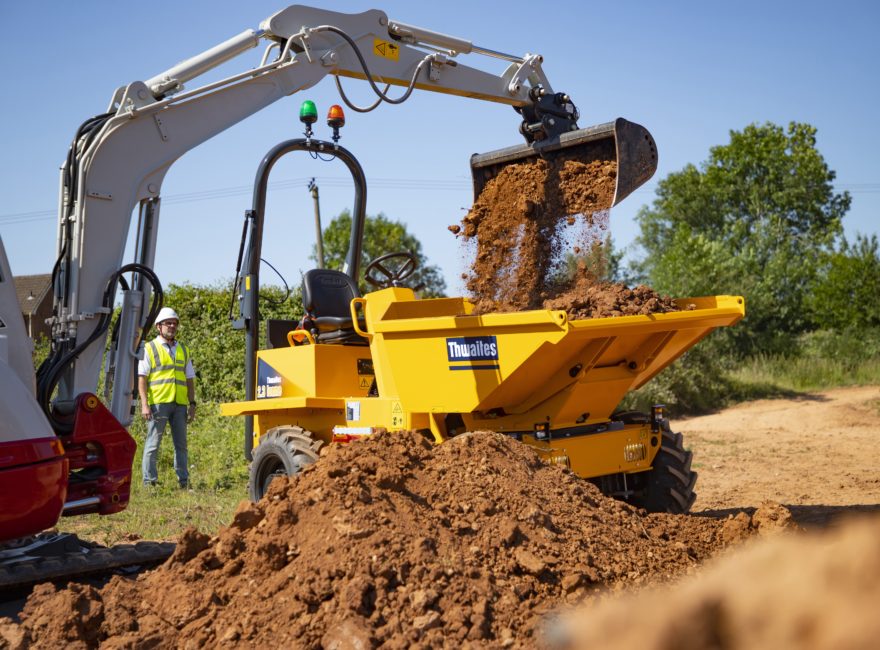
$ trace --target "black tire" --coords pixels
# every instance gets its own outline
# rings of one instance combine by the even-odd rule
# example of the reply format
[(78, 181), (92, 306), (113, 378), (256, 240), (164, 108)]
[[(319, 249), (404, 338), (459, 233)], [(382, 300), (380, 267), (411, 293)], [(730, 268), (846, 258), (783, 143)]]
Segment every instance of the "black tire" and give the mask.
[(249, 495), (252, 501), (259, 501), (266, 493), (272, 481), (276, 476), (291, 476), (300, 472), (305, 467), (315, 462), (319, 456), (318, 451), (323, 443), (319, 440), (315, 440), (310, 432), (299, 427), (286, 425), (273, 428), (263, 435), (253, 455), (253, 459), (250, 466), (248, 487)]
[(633, 504), (650, 512), (663, 512), (677, 514), (687, 514), (697, 497), (694, 489), (698, 474), (691, 469), (693, 454), (684, 448), (682, 434), (672, 432), (667, 422), (663, 421), (661, 426), (662, 434), (661, 446), (654, 460), (653, 468), (644, 474), (644, 484), (640, 493), (631, 500)]

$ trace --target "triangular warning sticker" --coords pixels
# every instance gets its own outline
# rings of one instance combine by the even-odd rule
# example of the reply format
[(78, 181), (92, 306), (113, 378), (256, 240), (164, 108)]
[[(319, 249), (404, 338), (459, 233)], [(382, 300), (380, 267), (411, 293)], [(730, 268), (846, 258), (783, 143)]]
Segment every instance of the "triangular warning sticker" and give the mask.
[(395, 402), (392, 407), (392, 414), (402, 414), (402, 408), (400, 402)]

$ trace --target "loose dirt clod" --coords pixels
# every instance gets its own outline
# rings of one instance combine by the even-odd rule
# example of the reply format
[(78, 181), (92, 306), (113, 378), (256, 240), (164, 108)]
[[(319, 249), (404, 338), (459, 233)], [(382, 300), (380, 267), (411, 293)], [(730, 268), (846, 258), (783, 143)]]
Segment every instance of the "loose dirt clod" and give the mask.
[(562, 156), (552, 160), (538, 159), (505, 166), (495, 177), (488, 181), (468, 214), (463, 220), (461, 229), (449, 228), (475, 248), (472, 268), (465, 281), (475, 305), (475, 313), (515, 311), (534, 309), (559, 309), (567, 311), (572, 319), (667, 312), (679, 309), (674, 302), (643, 286), (632, 290), (619, 283), (600, 282), (601, 268), (607, 264), (603, 247), (608, 227), (608, 215), (614, 197), (617, 169), (614, 160), (599, 159), (586, 162)]
[[(395, 648), (455, 645), (534, 647), (543, 616), (555, 607), (592, 598), (598, 591), (665, 580), (686, 573), (721, 547), (724, 522), (709, 518), (649, 514), (603, 496), (592, 484), (559, 467), (544, 464), (532, 449), (500, 434), (485, 432), (461, 435), (437, 447), (417, 433), (381, 434), (349, 445), (332, 446), (320, 462), (294, 478), (276, 480), (260, 504), (242, 503), (231, 524), (209, 539), (192, 531), (184, 534), (178, 553), (163, 566), (133, 581), (117, 577), (100, 590), (78, 587), (58, 591), (49, 585), (37, 589), (24, 608), (20, 628), (0, 620), (1, 633), (48, 645), (108, 643), (112, 647), (145, 647), (154, 641), (164, 646), (388, 647)], [(89, 626), (76, 623), (86, 614)]]

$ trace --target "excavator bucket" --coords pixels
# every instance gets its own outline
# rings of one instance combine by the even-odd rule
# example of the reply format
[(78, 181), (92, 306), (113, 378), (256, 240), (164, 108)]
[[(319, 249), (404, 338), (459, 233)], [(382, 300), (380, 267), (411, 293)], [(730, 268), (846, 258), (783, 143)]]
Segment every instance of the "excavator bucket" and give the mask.
[(586, 164), (597, 160), (616, 162), (617, 170), (615, 195), (611, 207), (617, 204), (649, 179), (657, 168), (657, 151), (653, 136), (642, 126), (619, 117), (611, 122), (572, 131), (550, 139), (506, 148), (482, 154), (474, 154), (471, 158), (471, 167), (474, 186), (475, 199), (479, 196), (487, 182), (496, 176), (504, 166), (538, 157), (550, 159), (564, 155), (567, 159), (574, 159)]

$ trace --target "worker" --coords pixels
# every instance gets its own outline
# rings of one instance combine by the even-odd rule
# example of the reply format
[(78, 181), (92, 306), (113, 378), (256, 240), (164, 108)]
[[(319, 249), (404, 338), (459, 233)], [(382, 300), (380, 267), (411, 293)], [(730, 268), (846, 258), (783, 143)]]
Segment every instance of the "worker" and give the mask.
[(138, 367), (138, 385), (142, 416), (147, 422), (147, 435), (144, 448), (142, 468), (144, 486), (158, 484), (157, 455), (166, 424), (170, 422), (174, 451), (174, 468), (181, 488), (189, 488), (187, 440), (187, 424), (194, 419), (196, 411), (194, 384), (195, 373), (189, 350), (183, 343), (177, 340), (179, 317), (175, 310), (163, 306), (156, 319), (158, 336), (146, 345), (144, 356)]

